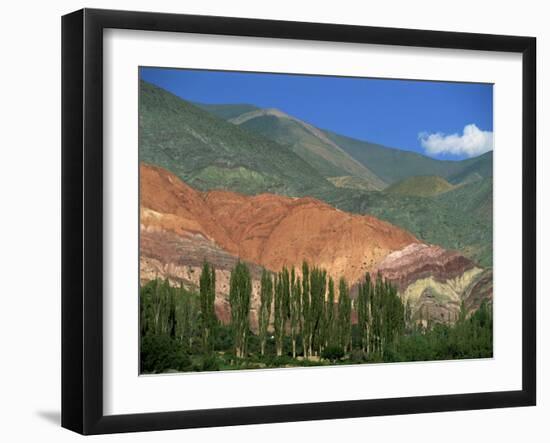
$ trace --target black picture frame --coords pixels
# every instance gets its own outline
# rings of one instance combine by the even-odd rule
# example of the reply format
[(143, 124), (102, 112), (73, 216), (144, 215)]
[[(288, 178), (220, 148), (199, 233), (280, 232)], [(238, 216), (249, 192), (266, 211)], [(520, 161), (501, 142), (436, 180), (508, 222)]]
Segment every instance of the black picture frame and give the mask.
[[(158, 13), (83, 9), (64, 16), (62, 20), (62, 426), (82, 434), (95, 434), (280, 422), (524, 406), (536, 405), (536, 117), (536, 38), (525, 37), (386, 28)], [(103, 415), (103, 344), (102, 340), (103, 310), (102, 290), (103, 246), (103, 31), (108, 28), (307, 40), (509, 52), (522, 54), (523, 73), (522, 124), (523, 181), (522, 354), (522, 389), (516, 391), (476, 393), (298, 404), (276, 405), (122, 415)]]

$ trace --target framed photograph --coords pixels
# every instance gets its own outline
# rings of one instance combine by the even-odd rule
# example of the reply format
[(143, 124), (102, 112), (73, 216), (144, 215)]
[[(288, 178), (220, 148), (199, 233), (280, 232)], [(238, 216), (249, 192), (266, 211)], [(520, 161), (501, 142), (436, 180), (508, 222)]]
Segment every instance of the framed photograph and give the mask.
[(62, 19), (62, 286), (62, 426), (83, 434), (93, 434), (536, 405), (536, 282), (535, 78), (536, 43), (535, 38), (217, 17), (83, 9)]

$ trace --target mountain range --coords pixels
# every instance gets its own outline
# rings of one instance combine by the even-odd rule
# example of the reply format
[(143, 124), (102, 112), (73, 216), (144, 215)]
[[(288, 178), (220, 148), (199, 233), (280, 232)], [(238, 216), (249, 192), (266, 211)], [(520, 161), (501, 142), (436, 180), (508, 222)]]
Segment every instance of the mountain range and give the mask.
[[(247, 129), (251, 132), (289, 147), (301, 157), (309, 159), (325, 177), (333, 177), (338, 173), (358, 177), (371, 182), (373, 190), (379, 190), (398, 181), (415, 176), (439, 176), (456, 185), (475, 176), (480, 179), (492, 176), (492, 151), (477, 157), (460, 161), (437, 160), (414, 152), (396, 149), (365, 141), (355, 139), (317, 128), (301, 120), (276, 109), (260, 109), (250, 105), (217, 105), (195, 104), (199, 107), (214, 115)], [(350, 167), (357, 164), (361, 165), (367, 170)], [(349, 163), (347, 168), (340, 167), (344, 161)]]
[[(461, 161), (444, 161), (431, 158), (417, 153), (395, 149), (364, 141), (358, 140), (320, 129), (276, 109), (262, 109), (249, 105), (213, 105), (197, 104), (203, 109), (238, 126), (286, 147), (305, 160), (338, 189), (313, 195), (323, 199), (336, 207), (352, 212), (371, 214), (405, 228), (424, 241), (439, 244), (447, 248), (459, 250), (470, 258), (484, 266), (492, 267), (492, 152)], [(351, 159), (365, 166), (365, 170), (351, 169)]]
[(228, 285), (230, 271), (238, 260), (249, 262), (256, 296), (262, 267), (278, 272), (282, 266), (297, 266), (305, 259), (328, 270), (333, 277), (345, 276), (353, 285), (366, 272), (380, 272), (398, 285), (401, 294), (412, 301), (416, 314), (422, 318), (425, 307), (440, 322), (455, 319), (463, 300), (471, 310), (479, 305), (480, 300), (492, 297), (492, 152), (463, 161), (445, 161), (352, 138), (319, 128), (277, 109), (263, 109), (247, 104), (206, 104), (192, 103), (149, 83), (140, 81), (139, 141), (141, 201), (141, 279), (145, 282), (159, 275), (196, 285), (203, 260), (213, 262), (219, 274), (217, 308), (220, 319), (227, 315), (227, 301), (224, 295)]
[(440, 321), (455, 321), (463, 301), (470, 311), (475, 310), (483, 299), (492, 299), (492, 281), (487, 282), (488, 272), (459, 253), (423, 243), (407, 231), (369, 215), (359, 215), (338, 210), (324, 202), (310, 197), (294, 198), (272, 194), (246, 195), (224, 190), (198, 191), (165, 169), (142, 163), (140, 169), (140, 277), (143, 283), (160, 276), (193, 288), (197, 287), (202, 264), (206, 260), (216, 268), (216, 308), (219, 318), (227, 322), (229, 318), (228, 297), (230, 272), (239, 260), (248, 263), (253, 281), (252, 320), (257, 321), (261, 268), (276, 272), (284, 267), (296, 269), (298, 274), (303, 261), (324, 269), (337, 281), (342, 276), (355, 288), (367, 272), (374, 274), (379, 272), (399, 288), (403, 297), (411, 307), (413, 318)]
[(193, 186), (203, 190), (215, 188), (230, 189), (247, 194), (255, 194), (261, 192), (271, 192), (284, 195), (307, 195), (313, 192), (322, 192), (333, 187), (313, 167), (292, 152), (269, 140), (251, 133), (233, 124), (218, 118), (162, 89), (142, 81), (140, 87), (139, 155), (141, 161), (165, 167)]

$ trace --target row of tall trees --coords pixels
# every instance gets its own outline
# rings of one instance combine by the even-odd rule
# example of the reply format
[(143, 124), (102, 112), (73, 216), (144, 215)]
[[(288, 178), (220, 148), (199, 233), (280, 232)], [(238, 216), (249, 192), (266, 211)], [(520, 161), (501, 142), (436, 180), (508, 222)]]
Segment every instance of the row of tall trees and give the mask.
[[(263, 270), (260, 282), (257, 336), (251, 337), (250, 315), (252, 295), (252, 279), (247, 264), (239, 262), (231, 272), (229, 298), (231, 313), (230, 326), (224, 326), (218, 321), (215, 310), (216, 274), (214, 267), (207, 263), (202, 266), (198, 291), (190, 291), (167, 280), (155, 279), (140, 288), (141, 365), (144, 372), (157, 372), (169, 369), (190, 370), (214, 370), (221, 364), (235, 365), (233, 354), (242, 361), (253, 355), (265, 356), (267, 360), (290, 355), (295, 358), (301, 354), (306, 360), (318, 356), (332, 360), (339, 360), (345, 355), (364, 361), (400, 361), (478, 357), (492, 356), (492, 311), (486, 302), (469, 318), (463, 304), (454, 325), (436, 324), (425, 329), (414, 326), (405, 330), (405, 325), (410, 323), (410, 307), (403, 304), (394, 287), (379, 275), (373, 278), (367, 273), (357, 288), (357, 297), (352, 301), (346, 279), (340, 278), (337, 283), (322, 269), (310, 266), (305, 261), (299, 270), (284, 268), (276, 274)], [(229, 360), (223, 360), (214, 350), (228, 351)]]
[(141, 335), (140, 356), (140, 368), (142, 372), (161, 372), (171, 369), (186, 371), (190, 369), (191, 363), (186, 351), (199, 344), (202, 328), (200, 302), (196, 294), (188, 291), (181, 286), (171, 286), (168, 280), (155, 279), (140, 288), (140, 331)]
[(140, 318), (141, 337), (149, 335), (157, 336), (164, 335), (185, 342), (190, 346), (192, 340), (202, 328), (200, 324), (201, 310), (196, 296), (183, 288), (171, 286), (168, 280), (156, 279), (141, 289)]
[[(357, 300), (352, 304), (346, 279), (340, 278), (337, 288), (333, 279), (322, 268), (312, 267), (305, 261), (301, 268), (301, 275), (293, 268), (289, 270), (285, 267), (278, 274), (263, 270), (260, 283), (260, 308), (258, 314), (258, 333), (261, 355), (265, 355), (267, 342), (273, 334), (276, 356), (283, 356), (285, 340), (290, 340), (292, 357), (297, 357), (299, 341), (303, 357), (319, 356), (328, 347), (340, 347), (346, 354), (352, 349), (352, 310), (355, 309), (363, 351), (382, 353), (386, 344), (394, 342), (404, 327), (404, 308), (394, 288), (379, 276), (372, 282), (369, 273), (360, 285)], [(218, 321), (215, 311), (216, 275), (214, 267), (205, 262), (200, 275), (198, 296), (182, 287), (172, 287), (168, 280), (154, 280), (143, 288), (141, 300), (141, 335), (165, 335), (178, 340), (191, 349), (194, 340), (199, 340), (203, 353), (212, 352)], [(247, 346), (250, 329), (249, 318), (252, 293), (252, 281), (249, 269), (245, 263), (239, 262), (232, 271), (230, 279), (229, 300), (231, 311), (231, 325), (235, 355), (241, 358), (247, 355)]]
[[(261, 355), (265, 355), (267, 342), (273, 334), (276, 356), (283, 356), (285, 340), (290, 339), (292, 356), (297, 357), (299, 340), (303, 357), (319, 356), (328, 347), (339, 347), (347, 354), (352, 348), (352, 308), (355, 308), (362, 348), (366, 352), (382, 353), (386, 344), (394, 341), (404, 328), (404, 309), (395, 289), (379, 277), (373, 283), (369, 274), (360, 285), (356, 303), (353, 307), (346, 279), (340, 278), (337, 289), (334, 281), (325, 270), (316, 267), (310, 268), (309, 263), (303, 262), (300, 276), (295, 269), (283, 268), (278, 274), (263, 270), (260, 282), (260, 309), (258, 315), (258, 331)], [(204, 263), (200, 276), (198, 296), (182, 287), (171, 286), (168, 280), (155, 279), (142, 289), (141, 308), (141, 335), (165, 335), (178, 340), (191, 348), (195, 339), (200, 341), (203, 353), (213, 351), (214, 333), (218, 325), (215, 309), (216, 285), (216, 270), (208, 263)], [(235, 355), (241, 358), (247, 355), (247, 345), (250, 328), (249, 317), (252, 294), (252, 281), (249, 269), (245, 263), (239, 261), (231, 273), (229, 293), (229, 301), (231, 308), (231, 325)]]
[[(297, 342), (300, 338), (303, 357), (317, 356), (330, 347), (340, 347), (344, 353), (350, 352), (352, 347), (352, 311), (354, 307), (350, 295), (349, 286), (344, 278), (339, 279), (337, 299), (334, 280), (322, 269), (315, 267), (311, 269), (308, 263), (304, 262), (301, 269), (301, 277), (292, 269), (283, 268), (281, 272), (272, 275), (264, 270), (261, 277), (260, 299), (259, 330), (262, 356), (265, 352), (265, 348), (271, 316), (271, 307), (273, 302), (273, 329), (277, 356), (282, 356), (285, 338), (290, 337), (293, 358), (297, 356)], [(394, 287), (378, 275), (375, 282), (371, 281), (370, 274), (366, 274), (365, 281), (360, 284), (355, 309), (358, 319), (358, 325), (363, 351), (383, 353), (385, 345), (393, 342), (403, 332), (405, 325), (405, 309)]]
[(216, 277), (214, 267), (205, 262), (202, 269), (199, 284), (199, 293), (197, 294), (184, 288), (183, 285), (177, 286), (171, 285), (169, 279), (154, 279), (140, 289), (140, 321), (141, 337), (153, 336), (157, 337), (164, 336), (176, 340), (189, 349), (198, 344), (206, 354), (213, 350), (215, 332), (219, 323), (215, 311), (215, 293)]
[(394, 287), (378, 274), (374, 283), (371, 279), (371, 275), (367, 273), (364, 282), (359, 283), (356, 312), (362, 351), (369, 353), (383, 354), (388, 345), (394, 344), (404, 330), (408, 314), (410, 310), (404, 306)]

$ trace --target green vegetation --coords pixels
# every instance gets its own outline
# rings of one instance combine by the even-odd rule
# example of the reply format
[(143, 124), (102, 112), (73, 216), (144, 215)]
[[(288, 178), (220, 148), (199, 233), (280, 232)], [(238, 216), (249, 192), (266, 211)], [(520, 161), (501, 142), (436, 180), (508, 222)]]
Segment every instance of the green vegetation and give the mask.
[(448, 177), (449, 181), (456, 184), (463, 183), (467, 183), (489, 177), (493, 177), (493, 157), (492, 152), (489, 152), (480, 156), (463, 162), (464, 166), (462, 170)]
[(260, 115), (242, 122), (239, 126), (289, 148), (319, 172), (323, 177), (342, 176), (352, 176), (361, 179), (363, 183), (368, 183), (369, 190), (381, 190), (387, 185), (365, 165), (363, 165), (337, 146), (321, 131), (289, 116)]
[(410, 361), (444, 360), (473, 358), (492, 358), (493, 337), (492, 311), (484, 300), (479, 308), (470, 318), (466, 318), (464, 307), (462, 307), (460, 318), (454, 326), (438, 323), (428, 330), (418, 327), (412, 327), (410, 331), (393, 344), (387, 351), (386, 355), (389, 360), (405, 362)]
[(233, 331), (235, 351), (236, 358), (242, 358), (247, 354), (247, 350), (249, 327), (249, 321), (250, 301), (252, 293), (252, 286), (250, 274), (247, 266), (239, 261), (231, 274), (229, 298), (231, 309), (231, 326)]
[(409, 196), (430, 197), (447, 192), (453, 189), (453, 185), (442, 178), (437, 176), (417, 176), (413, 177), (410, 177), (393, 184), (384, 190), (385, 193)]
[[(291, 117), (256, 109), (242, 108), (238, 105), (221, 105), (220, 111), (215, 108), (208, 110), (221, 117), (232, 119), (251, 134), (258, 134), (283, 146), (287, 146), (333, 184), (332, 188), (324, 186), (310, 191), (310, 195), (323, 200), (346, 211), (373, 215), (408, 230), (422, 240), (457, 250), (483, 266), (492, 267), (492, 151), (475, 158), (459, 161), (440, 161), (414, 152), (398, 150), (308, 127)], [(223, 173), (209, 173), (209, 179), (201, 178), (205, 187), (215, 187), (216, 183), (224, 183), (228, 188), (238, 190), (236, 183), (259, 183), (259, 177), (249, 178), (253, 173), (247, 170), (227, 172), (224, 168)], [(264, 173), (262, 186), (273, 187), (276, 180)], [(350, 162), (350, 157), (367, 168), (367, 172), (356, 170), (357, 163)], [(250, 111), (258, 111), (258, 115), (253, 118), (244, 118)], [(383, 182), (392, 184), (382, 192), (373, 192), (383, 187)]]
[[(319, 130), (289, 116), (265, 113), (235, 124), (228, 121), (259, 109), (250, 105), (213, 105), (193, 104), (148, 83), (140, 82), (139, 149), (140, 160), (166, 168), (194, 187), (204, 190), (220, 188), (248, 194), (267, 192), (284, 195), (316, 197), (349, 212), (371, 214), (408, 230), (422, 240), (459, 251), (486, 267), (492, 267), (492, 152), (464, 161), (440, 161), (416, 153), (394, 149)], [(248, 266), (240, 261), (231, 273), (228, 301), (231, 309), (230, 323), (226, 326), (218, 321), (215, 308), (216, 272), (210, 264), (204, 262), (197, 291), (191, 291), (166, 280), (154, 280), (140, 288), (141, 372), (203, 371), (339, 364), (492, 357), (492, 311), (486, 303), (468, 319), (463, 306), (459, 320), (453, 325), (436, 324), (424, 326), (411, 316), (410, 306), (403, 304), (394, 287), (379, 276), (365, 275), (365, 279), (352, 289), (344, 279), (334, 282), (324, 269), (312, 267), (305, 261), (300, 269), (283, 269), (277, 273), (262, 271), (256, 324), (250, 324), (252, 282)]]
[(209, 351), (212, 349), (213, 331), (217, 322), (215, 311), (215, 270), (208, 263), (204, 263), (200, 279), (200, 289), (201, 327), (203, 346), (204, 349)]
[(141, 338), (140, 369), (142, 373), (163, 372), (170, 370), (181, 371), (191, 370), (192, 366), (190, 355), (193, 349), (205, 349), (203, 338), (203, 331), (200, 312), (201, 312), (199, 296), (182, 288), (171, 287), (168, 280), (154, 280), (140, 288), (140, 328)]
[(340, 188), (355, 189), (367, 191), (373, 191), (378, 189), (373, 186), (371, 182), (362, 178), (353, 176), (338, 176), (336, 177), (327, 177), (327, 180), (331, 182), (335, 187)]
[(492, 151), (477, 157), (460, 161), (447, 161), (434, 159), (414, 152), (390, 148), (380, 145), (347, 137), (327, 131), (325, 131), (328, 137), (355, 159), (365, 165), (384, 181), (391, 184), (410, 177), (419, 176), (434, 175), (442, 177), (454, 184), (459, 184), (468, 174), (477, 173), (482, 178), (492, 177)]
[[(325, 177), (351, 176), (365, 179), (376, 184), (375, 189), (381, 189), (385, 183), (392, 184), (410, 177), (432, 175), (439, 176), (454, 184), (464, 183), (485, 178), (492, 177), (492, 151), (478, 157), (461, 161), (442, 161), (417, 153), (388, 147), (366, 141), (358, 140), (328, 131), (315, 128), (315, 135), (297, 120), (292, 117), (284, 118), (266, 113), (240, 123), (238, 117), (253, 111), (264, 111), (250, 105), (226, 104), (223, 105), (201, 105), (205, 110), (225, 120), (233, 119), (246, 129), (283, 145), (292, 147), (293, 151), (313, 166)], [(357, 170), (357, 164), (350, 163), (350, 158), (367, 168), (367, 177)]]
[(339, 284), (339, 292), (337, 316), (338, 322), (338, 339), (339, 345), (343, 350), (344, 353), (348, 353), (351, 348), (351, 299), (349, 295), (349, 289), (345, 280), (346, 279), (341, 278)]
[(192, 104), (222, 119), (227, 120), (234, 118), (246, 113), (254, 111), (260, 109), (255, 106), (248, 104), (212, 104), (194, 103)]
[(370, 214), (408, 230), (420, 239), (450, 249), (459, 251), (484, 267), (492, 267), (492, 177), (473, 183), (459, 186), (447, 192), (431, 197), (417, 197), (384, 192), (373, 192), (349, 191), (333, 199), (331, 203), (340, 209), (357, 213)]
[[(249, 322), (252, 290), (250, 273), (246, 264), (240, 261), (233, 270), (230, 279), (229, 300), (231, 307), (231, 323), (223, 326), (212, 313), (215, 282), (215, 269), (207, 263), (203, 265), (198, 293), (170, 285), (168, 280), (154, 280), (143, 286), (140, 291), (141, 373), (158, 373), (176, 371), (205, 371), (380, 362), (492, 357), (492, 316), (490, 307), (485, 303), (468, 319), (463, 304), (459, 319), (454, 326), (437, 324), (424, 327), (411, 320), (409, 308), (404, 306), (394, 287), (378, 275), (373, 281), (368, 273), (359, 285), (356, 301), (352, 300), (347, 282), (341, 278), (338, 285), (338, 302), (335, 302), (334, 282), (323, 269), (311, 268), (305, 261), (301, 269), (302, 277), (298, 277), (295, 269), (285, 269), (275, 274), (264, 271), (261, 278), (259, 327), (257, 335)], [(351, 321), (356, 313), (357, 322)]]
[(303, 322), (302, 315), (302, 287), (300, 277), (296, 278), (295, 270), (293, 268), (291, 273), (290, 290), (290, 303), (289, 305), (290, 333), (292, 345), (292, 357), (296, 359), (297, 340), (301, 330), (301, 326)]
[(160, 166), (167, 169), (191, 185), (203, 190), (215, 188), (228, 189), (247, 194), (267, 192), (290, 196), (319, 195), (331, 191), (334, 187), (306, 162), (288, 148), (232, 124), (164, 90), (141, 80), (140, 84), (139, 153), (140, 161)]
[(261, 305), (259, 319), (259, 328), (260, 348), (261, 356), (265, 355), (265, 347), (268, 336), (268, 330), (270, 322), (272, 301), (273, 299), (273, 285), (270, 274), (265, 269), (262, 271), (260, 299)]
[[(416, 153), (388, 148), (308, 127), (291, 117), (264, 115), (243, 121), (240, 126), (225, 121), (259, 109), (249, 105), (194, 105), (146, 82), (140, 82), (140, 160), (166, 168), (193, 186), (203, 190), (220, 188), (248, 194), (267, 192), (298, 197), (307, 195), (324, 201), (345, 211), (373, 215), (408, 230), (422, 240), (459, 251), (483, 266), (492, 267), (492, 151), (476, 158), (460, 161), (440, 161)], [(384, 184), (377, 177), (392, 185), (384, 192), (374, 192)]]

